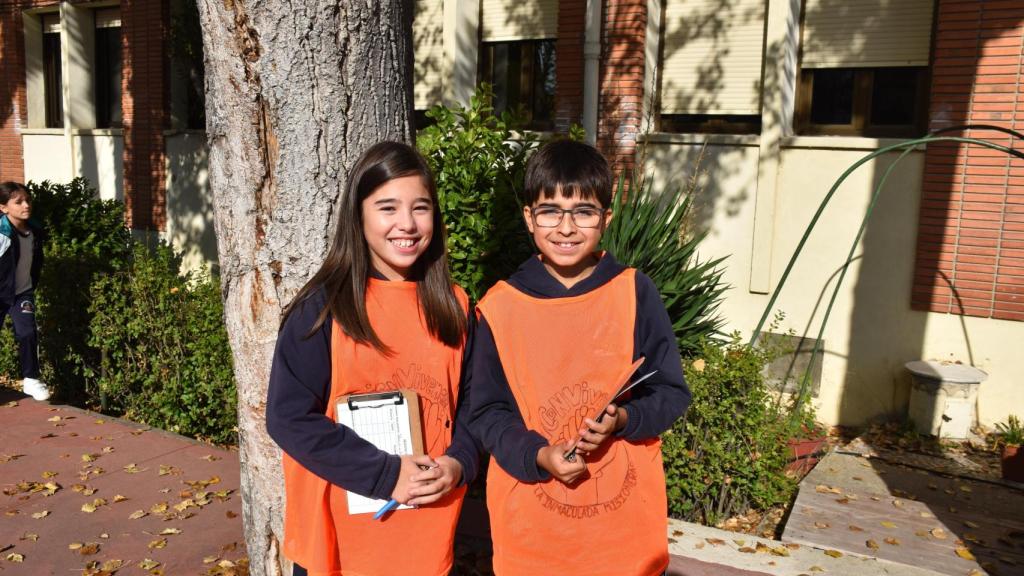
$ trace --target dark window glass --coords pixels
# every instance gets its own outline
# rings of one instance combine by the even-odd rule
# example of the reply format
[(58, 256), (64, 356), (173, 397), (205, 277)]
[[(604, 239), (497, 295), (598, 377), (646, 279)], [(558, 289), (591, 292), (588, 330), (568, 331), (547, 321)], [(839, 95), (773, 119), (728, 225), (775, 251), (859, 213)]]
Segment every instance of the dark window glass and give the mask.
[(813, 124), (848, 124), (852, 122), (853, 112), (854, 71), (847, 69), (815, 69), (813, 73), (813, 89), (810, 119)]
[(556, 75), (555, 69), (556, 65), (555, 42), (550, 40), (489, 43), (484, 45), (481, 62), (481, 79), (493, 86), (495, 95), (493, 105), (497, 115), (508, 110), (522, 113), (527, 129), (546, 130), (553, 128), (553, 118)]
[(43, 33), (43, 59), (44, 79), (45, 125), (48, 128), (63, 128), (62, 79), (61, 54), (61, 40), (60, 33)]
[(106, 27), (95, 29), (95, 50), (96, 72), (95, 79), (97, 127), (102, 128), (121, 127), (122, 123), (121, 89), (122, 85), (122, 60), (121, 27)]
[(870, 122), (874, 125), (910, 125), (915, 123), (915, 105), (918, 99), (917, 90), (918, 81), (915, 73), (909, 73), (904, 69), (879, 69), (874, 71), (871, 104), (871, 113)]
[(699, 114), (660, 114), (659, 132), (688, 133), (750, 134), (761, 133), (761, 115)]

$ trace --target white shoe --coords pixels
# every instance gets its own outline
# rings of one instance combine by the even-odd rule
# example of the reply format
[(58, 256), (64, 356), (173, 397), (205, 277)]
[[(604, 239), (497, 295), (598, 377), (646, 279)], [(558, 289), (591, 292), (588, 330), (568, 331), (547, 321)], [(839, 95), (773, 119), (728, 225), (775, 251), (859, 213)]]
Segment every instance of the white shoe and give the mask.
[(44, 401), (49, 399), (50, 393), (45, 383), (42, 382), (34, 378), (23, 378), (23, 392), (37, 401)]

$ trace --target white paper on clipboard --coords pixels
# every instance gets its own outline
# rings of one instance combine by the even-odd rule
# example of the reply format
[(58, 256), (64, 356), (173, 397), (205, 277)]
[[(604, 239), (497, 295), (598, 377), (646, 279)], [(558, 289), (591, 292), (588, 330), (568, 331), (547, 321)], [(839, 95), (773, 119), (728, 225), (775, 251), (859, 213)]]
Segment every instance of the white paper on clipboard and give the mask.
[[(404, 389), (398, 391), (346, 396), (339, 399), (336, 405), (336, 420), (354, 431), (361, 437), (380, 449), (395, 455), (410, 455), (422, 453), (422, 437), (420, 426), (418, 397), (414, 391)], [(388, 501), (366, 497), (347, 491), (347, 503), (350, 514), (375, 513)], [(397, 509), (407, 509), (412, 507), (402, 505)]]

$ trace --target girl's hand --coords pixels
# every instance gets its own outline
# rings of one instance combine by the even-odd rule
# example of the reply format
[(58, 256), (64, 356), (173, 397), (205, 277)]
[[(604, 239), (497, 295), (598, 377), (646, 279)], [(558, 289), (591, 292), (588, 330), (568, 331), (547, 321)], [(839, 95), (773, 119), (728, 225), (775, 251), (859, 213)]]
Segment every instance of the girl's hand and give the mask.
[(413, 456), (402, 455), (401, 457), (401, 465), (396, 485), (392, 493), (391, 498), (402, 504), (407, 504), (412, 497), (410, 491), (415, 485), (413, 477), (420, 472), (420, 468), (414, 460)]
[(571, 485), (586, 473), (587, 468), (583, 458), (579, 455), (571, 462), (564, 458), (564, 454), (573, 448), (573, 441), (557, 445), (550, 445), (540, 449), (537, 455), (537, 464), (561, 482), (567, 485)]
[(411, 498), (407, 504), (418, 506), (430, 504), (439, 500), (458, 485), (462, 477), (462, 466), (458, 461), (446, 455), (433, 459), (428, 456), (417, 456), (412, 458), (419, 466), (421, 471), (412, 478), (416, 485), (409, 491)]
[(581, 439), (578, 445), (578, 452), (585, 454), (596, 451), (609, 437), (625, 427), (627, 416), (626, 411), (613, 404), (609, 404), (600, 422), (590, 418), (584, 420), (585, 427), (580, 431)]

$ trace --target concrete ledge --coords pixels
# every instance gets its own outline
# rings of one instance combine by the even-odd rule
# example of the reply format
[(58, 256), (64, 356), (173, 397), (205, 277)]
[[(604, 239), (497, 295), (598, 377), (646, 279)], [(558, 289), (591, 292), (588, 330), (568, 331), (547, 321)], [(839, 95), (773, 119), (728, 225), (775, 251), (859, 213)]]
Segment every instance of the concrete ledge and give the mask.
[[(814, 567), (824, 569), (821, 573), (831, 576), (862, 576), (867, 574), (898, 576), (939, 576), (938, 572), (870, 557), (843, 553), (837, 558), (825, 554), (825, 549), (799, 544), (786, 543), (722, 530), (677, 520), (669, 519), (668, 537), (670, 554), (710, 564), (771, 575), (787, 576), (819, 573)], [(756, 550), (760, 544), (762, 552), (741, 552), (740, 548)]]

